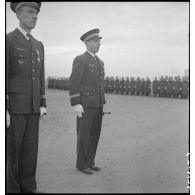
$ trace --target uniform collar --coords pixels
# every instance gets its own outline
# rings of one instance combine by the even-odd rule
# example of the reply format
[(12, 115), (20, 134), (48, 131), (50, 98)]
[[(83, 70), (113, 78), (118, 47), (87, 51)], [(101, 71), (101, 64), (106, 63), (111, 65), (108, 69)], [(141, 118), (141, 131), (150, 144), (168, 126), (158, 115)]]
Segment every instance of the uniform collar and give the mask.
[(19, 26), (17, 28), (24, 36), (28, 41), (29, 39), (28, 35), (27, 37), (27, 32)]
[(97, 55), (95, 55), (89, 51), (87, 49), (87, 51), (91, 56), (92, 54), (93, 59), (95, 56)]

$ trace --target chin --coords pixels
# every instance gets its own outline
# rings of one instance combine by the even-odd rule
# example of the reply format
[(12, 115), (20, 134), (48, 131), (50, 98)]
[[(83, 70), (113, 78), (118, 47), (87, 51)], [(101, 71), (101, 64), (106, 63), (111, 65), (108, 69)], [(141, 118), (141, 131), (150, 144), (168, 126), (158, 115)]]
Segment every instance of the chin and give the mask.
[(36, 25), (32, 25), (28, 27), (32, 29), (35, 28)]

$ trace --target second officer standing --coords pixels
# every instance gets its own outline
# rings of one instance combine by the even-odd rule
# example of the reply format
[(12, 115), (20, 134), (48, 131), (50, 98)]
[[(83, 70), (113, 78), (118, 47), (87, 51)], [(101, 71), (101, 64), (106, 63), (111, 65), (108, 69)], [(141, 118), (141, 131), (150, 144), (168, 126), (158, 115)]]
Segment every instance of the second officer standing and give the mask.
[(95, 159), (97, 147), (99, 140), (101, 129), (102, 124), (103, 106), (105, 103), (104, 88), (104, 63), (95, 55), (99, 50), (101, 37), (99, 35), (99, 29), (94, 29), (87, 32), (79, 38), (85, 43), (87, 51), (81, 55), (76, 57), (73, 62), (72, 72), (70, 78), (70, 95), (71, 105), (76, 113), (77, 115), (77, 157), (76, 168), (82, 172), (86, 174), (93, 174), (93, 171), (98, 171), (101, 169), (95, 165)]

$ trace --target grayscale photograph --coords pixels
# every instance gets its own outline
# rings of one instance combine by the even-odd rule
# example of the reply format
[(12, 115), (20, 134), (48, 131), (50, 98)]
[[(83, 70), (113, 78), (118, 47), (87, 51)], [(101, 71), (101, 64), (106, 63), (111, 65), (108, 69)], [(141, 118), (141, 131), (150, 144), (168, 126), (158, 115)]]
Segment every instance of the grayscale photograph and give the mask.
[(171, 2), (155, 1), (142, 2), (131, 1), (124, 2), (62, 1), (58, 2), (5, 2), (5, 105), (6, 125), (5, 142), (6, 149), (5, 162), (5, 193), (190, 193), (190, 159), (189, 96), (190, 68), (189, 57), (190, 35), (189, 20), (190, 2), (186, 1)]

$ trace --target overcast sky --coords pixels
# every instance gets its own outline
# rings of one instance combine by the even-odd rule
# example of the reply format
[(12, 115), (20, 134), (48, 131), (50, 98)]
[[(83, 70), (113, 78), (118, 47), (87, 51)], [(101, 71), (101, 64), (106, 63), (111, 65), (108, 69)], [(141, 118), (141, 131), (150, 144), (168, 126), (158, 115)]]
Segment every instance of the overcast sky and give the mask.
[[(87, 31), (94, 28), (100, 28), (100, 34), (103, 38), (101, 41), (101, 47), (98, 56), (105, 62), (105, 73), (109, 76), (139, 76), (144, 77), (148, 76), (152, 79), (156, 76), (166, 75), (171, 76), (180, 75), (184, 75), (184, 70), (189, 68), (189, 42), (189, 2), (42, 2), (41, 9), (38, 18), (38, 22), (35, 29), (32, 32), (33, 36), (42, 41), (45, 47), (45, 58), (46, 76), (69, 77), (72, 69), (72, 62), (75, 56), (79, 55), (85, 51), (85, 45), (80, 40), (80, 36)], [(15, 29), (19, 24), (14, 12), (10, 10), (10, 3), (6, 3), (6, 31), (7, 33)]]

